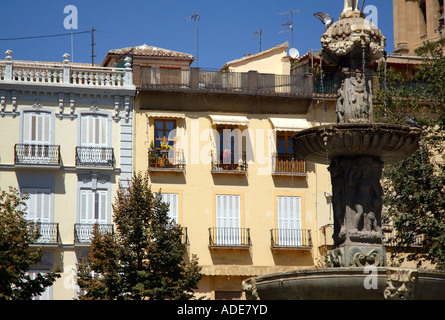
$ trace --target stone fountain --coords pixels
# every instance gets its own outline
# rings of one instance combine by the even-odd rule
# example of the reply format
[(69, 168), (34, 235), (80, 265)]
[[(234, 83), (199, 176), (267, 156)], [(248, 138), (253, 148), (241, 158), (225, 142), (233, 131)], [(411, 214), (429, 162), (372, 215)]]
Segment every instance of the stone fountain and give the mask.
[(421, 130), (416, 128), (373, 122), (371, 79), (374, 71), (366, 68), (383, 56), (386, 39), (375, 25), (366, 19), (354, 0), (345, 0), (345, 5), (339, 20), (330, 26), (321, 38), (323, 60), (332, 65), (337, 65), (341, 81), (336, 108), (337, 123), (310, 128), (297, 133), (293, 138), (293, 148), (296, 158), (302, 158), (316, 163), (329, 164), (333, 194), (334, 228), (334, 247), (329, 253), (332, 267), (308, 269), (264, 275), (244, 281), (243, 285), (247, 298), (264, 300), (281, 299), (289, 300), (310, 299), (445, 299), (445, 273), (431, 270), (387, 267), (381, 218), (383, 192), (380, 181), (384, 164), (403, 160), (416, 151), (419, 146)]

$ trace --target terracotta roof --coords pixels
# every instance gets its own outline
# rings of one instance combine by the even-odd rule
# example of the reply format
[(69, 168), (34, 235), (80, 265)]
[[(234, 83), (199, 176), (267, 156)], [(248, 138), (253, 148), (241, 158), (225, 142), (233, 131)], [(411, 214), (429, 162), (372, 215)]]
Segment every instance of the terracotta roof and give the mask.
[(194, 59), (193, 55), (176, 51), (161, 48), (153, 46), (149, 46), (143, 43), (143, 45), (118, 49), (109, 50), (108, 54), (123, 55), (128, 54), (132, 54), (136, 56), (142, 56), (163, 57), (179, 58), (188, 59)]

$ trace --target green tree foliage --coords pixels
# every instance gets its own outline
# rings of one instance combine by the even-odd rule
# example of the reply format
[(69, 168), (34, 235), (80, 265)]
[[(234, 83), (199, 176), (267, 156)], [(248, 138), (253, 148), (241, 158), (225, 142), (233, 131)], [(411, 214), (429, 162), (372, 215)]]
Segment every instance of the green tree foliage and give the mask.
[(182, 227), (171, 221), (168, 216), (168, 205), (162, 202), (160, 195), (154, 196), (149, 186), (147, 174), (144, 178), (140, 173), (133, 177), (130, 189), (119, 187), (113, 208), (114, 220), (117, 231), (115, 235), (101, 233), (95, 226), (89, 257), (78, 264), (78, 285), (85, 291), (79, 298), (84, 299), (132, 299), (136, 300), (147, 299), (179, 299), (186, 300), (194, 298), (194, 292), (199, 281), (202, 277), (196, 256), (188, 263), (183, 260), (188, 246), (184, 243)]
[(445, 170), (444, 163), (445, 113), (444, 109), (445, 101), (445, 59), (442, 55), (442, 48), (440, 44), (426, 43), (417, 53), (424, 57), (424, 63), (408, 76), (389, 68), (385, 74), (383, 64), (379, 68), (377, 75), (380, 82), (380, 89), (376, 91), (376, 101), (374, 111), (376, 121), (403, 125), (407, 125), (406, 117), (408, 114), (419, 123), (423, 131), (419, 149), (410, 157), (398, 163), (385, 166), (383, 176), (384, 198), (386, 209), (384, 221), (393, 224), (396, 232), (395, 241), (399, 254), (394, 255), (394, 261), (400, 262), (404, 260), (417, 261), (418, 267), (427, 261), (433, 264), (439, 269), (445, 269)]
[(60, 275), (60, 269), (43, 274), (38, 273), (33, 280), (27, 273), (31, 266), (39, 263), (42, 257), (42, 253), (40, 248), (32, 248), (30, 245), (36, 242), (40, 235), (37, 225), (33, 222), (26, 219), (25, 214), (21, 209), (25, 204), (22, 197), (15, 188), (10, 188), (9, 192), (3, 191), (0, 192), (0, 300), (29, 300), (36, 296), (41, 295), (47, 287), (51, 286)]

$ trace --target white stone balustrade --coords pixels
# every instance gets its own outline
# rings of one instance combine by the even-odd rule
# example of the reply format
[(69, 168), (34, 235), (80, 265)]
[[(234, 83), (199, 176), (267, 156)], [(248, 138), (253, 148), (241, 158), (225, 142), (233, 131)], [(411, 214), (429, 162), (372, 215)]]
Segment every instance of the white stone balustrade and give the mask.
[(22, 61), (12, 62), (12, 50), (7, 50), (5, 60), (0, 62), (0, 82), (9, 83), (17, 83), (41, 85), (57, 85), (80, 86), (114, 88), (122, 88), (126, 89), (133, 88), (133, 78), (131, 66), (131, 58), (125, 58), (125, 68), (117, 68), (101, 67), (82, 65), (70, 65), (69, 60), (70, 55), (65, 53), (63, 63), (33, 62), (26, 62)]

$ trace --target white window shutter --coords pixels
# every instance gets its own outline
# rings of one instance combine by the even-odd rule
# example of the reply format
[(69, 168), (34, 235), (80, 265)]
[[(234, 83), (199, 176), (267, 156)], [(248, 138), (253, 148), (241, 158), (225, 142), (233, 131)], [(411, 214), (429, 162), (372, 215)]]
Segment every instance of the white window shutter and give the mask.
[(301, 197), (278, 196), (277, 198), (278, 238), (278, 244), (284, 246), (297, 246), (301, 245)]
[(237, 245), (241, 244), (240, 214), (240, 195), (216, 195), (216, 238), (217, 244), (224, 245)]

